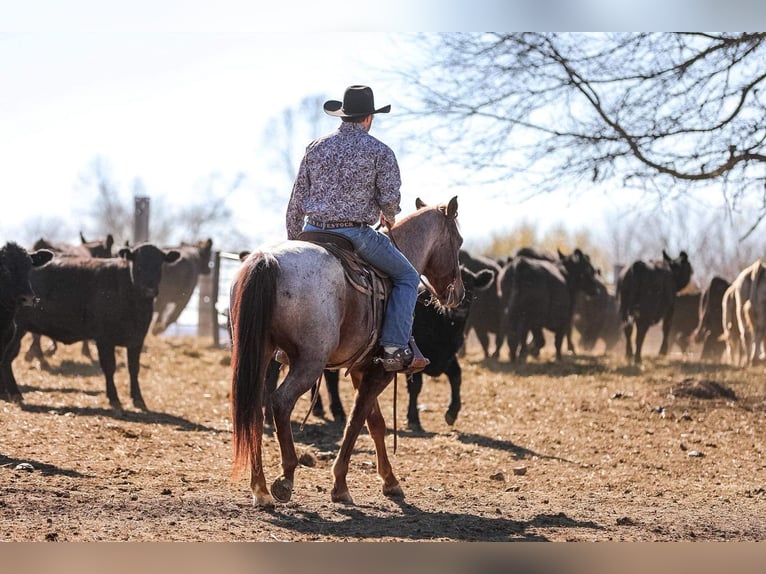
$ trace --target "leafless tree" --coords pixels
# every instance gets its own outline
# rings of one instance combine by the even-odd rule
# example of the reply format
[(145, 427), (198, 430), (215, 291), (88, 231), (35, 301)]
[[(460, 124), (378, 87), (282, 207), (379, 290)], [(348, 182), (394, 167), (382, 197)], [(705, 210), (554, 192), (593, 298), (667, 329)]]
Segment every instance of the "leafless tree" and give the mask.
[(412, 107), (413, 118), (427, 118), (433, 127), (420, 133), (435, 157), (448, 157), (490, 180), (514, 178), (529, 182), (526, 193), (535, 194), (564, 189), (575, 191), (602, 184), (644, 189), (667, 201), (716, 184), (729, 211), (747, 214), (740, 236), (748, 235), (766, 214), (766, 102), (763, 87), (766, 77), (766, 33), (453, 33), (421, 35), (415, 41), (425, 56), (403, 72), (405, 81), (417, 91), (408, 101), (422, 102), (419, 108)]
[(203, 182), (198, 201), (189, 201), (180, 207), (169, 205), (161, 193), (152, 194), (139, 178), (132, 182), (132, 196), (126, 197), (112, 175), (107, 161), (100, 157), (93, 160), (81, 176), (80, 187), (83, 195), (96, 194), (90, 206), (84, 213), (84, 217), (90, 224), (91, 233), (105, 236), (111, 233), (120, 246), (126, 241), (133, 244), (134, 196), (150, 196), (149, 236), (151, 241), (160, 245), (179, 245), (182, 241), (194, 242), (211, 236), (222, 249), (228, 244), (233, 250), (249, 243), (245, 236), (231, 225), (231, 211), (226, 201), (239, 189), (245, 178), (244, 174), (237, 174), (230, 180), (214, 172)]

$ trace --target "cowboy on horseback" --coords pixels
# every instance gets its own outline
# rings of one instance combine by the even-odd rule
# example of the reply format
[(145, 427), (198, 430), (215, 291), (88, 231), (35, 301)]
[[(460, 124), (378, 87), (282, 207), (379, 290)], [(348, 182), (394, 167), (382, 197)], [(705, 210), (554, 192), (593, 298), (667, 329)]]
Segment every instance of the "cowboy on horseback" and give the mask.
[(343, 101), (328, 100), (323, 107), (326, 114), (342, 118), (342, 122), (336, 130), (311, 142), (307, 147), (299, 168), (287, 209), (286, 220), (288, 239), (297, 239), (300, 232), (329, 230), (349, 238), (358, 255), (391, 278), (392, 287), (384, 316), (380, 340), (382, 352), (379, 360), (387, 372), (422, 370), (426, 366), (413, 363), (415, 354), (423, 362), (411, 336), (412, 325), (420, 278), (418, 272), (387, 235), (371, 227), (379, 222), (390, 229), (400, 211), (400, 171), (394, 152), (385, 144), (369, 134), (374, 114), (390, 112), (390, 105), (375, 109), (373, 91), (368, 86), (352, 85), (345, 90)]

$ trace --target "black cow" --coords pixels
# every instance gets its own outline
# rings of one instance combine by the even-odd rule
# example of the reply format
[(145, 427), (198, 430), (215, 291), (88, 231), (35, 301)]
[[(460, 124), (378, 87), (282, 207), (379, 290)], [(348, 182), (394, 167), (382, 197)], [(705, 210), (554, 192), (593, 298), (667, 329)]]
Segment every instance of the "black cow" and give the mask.
[(139, 388), (140, 353), (152, 318), (152, 305), (161, 277), (163, 263), (175, 261), (181, 255), (176, 251), (166, 252), (151, 244), (143, 244), (131, 249), (121, 249), (119, 258), (106, 259), (56, 258), (47, 265), (34, 269), (30, 275), (31, 286), (39, 299), (39, 304), (32, 308), (21, 308), (15, 317), (19, 328), (0, 367), (0, 390), (21, 402), (21, 395), (12, 371), (12, 362), (19, 352), (21, 337), (28, 331), (36, 332), (67, 344), (88, 339), (95, 339), (100, 364), (106, 380), (106, 393), (111, 406), (117, 413), (122, 411), (114, 383), (115, 362), (115, 346), (123, 346), (127, 348), (131, 395), (135, 408), (147, 410)]
[(168, 264), (164, 266), (158, 294), (154, 303), (155, 320), (152, 329), (152, 334), (157, 335), (163, 332), (178, 319), (188, 303), (197, 285), (199, 274), (206, 275), (210, 273), (210, 262), (212, 247), (212, 238), (193, 244), (182, 243), (179, 247), (167, 248), (178, 251), (181, 255), (180, 259), (172, 264)]
[(42, 238), (38, 239), (34, 244), (33, 249), (48, 249), (58, 256), (77, 257), (82, 257), (111, 258), (114, 241), (112, 234), (108, 234), (104, 240), (94, 240), (90, 241), (86, 240), (82, 232), (80, 233), (81, 244), (78, 245), (66, 243), (54, 243)]
[(32, 307), (36, 299), (29, 278), (32, 268), (41, 266), (48, 262), (54, 256), (50, 250), (39, 250), (29, 253), (15, 242), (7, 242), (0, 250), (0, 362), (5, 356), (6, 350), (10, 345), (16, 333), (15, 315), (20, 307)]
[(544, 346), (543, 329), (554, 331), (554, 342), (557, 360), (562, 360), (561, 345), (566, 336), (570, 351), (574, 352), (571, 336), (575, 300), (577, 293), (582, 292), (592, 295), (600, 293), (604, 286), (596, 280), (596, 272), (587, 255), (577, 248), (571, 255), (563, 255), (560, 251), (556, 262), (547, 257), (541, 258), (517, 254), (503, 270), (498, 283), (501, 295), (504, 302), (503, 329), (509, 342), (511, 362), (515, 362), (518, 356), (525, 357), (526, 338), (529, 333), (533, 334), (534, 353)]
[(699, 322), (700, 301), (701, 297), (701, 293), (681, 293), (676, 295), (673, 314), (669, 336), (669, 345), (668, 349), (672, 351), (673, 345), (678, 346), (682, 353), (685, 354), (692, 342), (692, 336)]
[(578, 343), (584, 350), (591, 351), (599, 340), (603, 341), (605, 352), (609, 352), (618, 342), (621, 332), (621, 327), (617, 297), (613, 294), (602, 283), (603, 287), (596, 295), (588, 295), (584, 293), (578, 293), (576, 297), (573, 318), (573, 326), (580, 335)]
[(431, 294), (424, 290), (420, 291), (414, 314), (412, 333), (420, 350), (430, 362), (424, 371), (412, 374), (408, 379), (407, 385), (409, 398), (407, 421), (408, 428), (418, 431), (422, 431), (417, 404), (423, 384), (423, 374), (435, 377), (445, 374), (450, 382), (451, 398), (445, 417), (447, 424), (453, 425), (461, 408), (460, 388), (462, 381), (462, 370), (459, 363), (457, 353), (464, 344), (466, 323), (472, 312), (476, 296), (493, 285), (495, 277), (493, 271), (486, 269), (475, 273), (461, 266), (461, 275), (465, 288), (465, 296), (458, 307), (451, 309), (440, 308), (430, 303)]
[[(622, 270), (618, 279), (618, 291), (620, 314), (626, 341), (626, 357), (637, 365), (641, 363), (641, 352), (646, 334), (650, 326), (662, 321), (663, 336), (659, 356), (667, 355), (670, 340), (669, 336), (675, 303), (676, 293), (686, 287), (692, 276), (693, 270), (686, 253), (682, 250), (678, 258), (672, 259), (663, 249), (663, 260), (646, 262), (641, 260), (636, 261)], [(632, 344), (632, 338), (634, 323), (636, 328), (635, 355)]]
[[(87, 241), (81, 231), (80, 233), (81, 244), (77, 245), (66, 243), (52, 243), (41, 237), (34, 245), (32, 249), (47, 249), (53, 252), (55, 257), (107, 258), (112, 258), (113, 235), (109, 234), (102, 240)], [(32, 339), (30, 346), (25, 355), (25, 360), (30, 361), (35, 359), (44, 360), (44, 354), (41, 347), (40, 333), (31, 333)], [(91, 358), (88, 341), (82, 341), (82, 355)], [(56, 350), (56, 341), (54, 340), (47, 352), (48, 356), (54, 354)]]
[[(482, 290), (476, 293), (466, 324), (466, 335), (473, 330), (482, 348), (485, 360), (491, 357), (498, 358), (502, 346), (503, 340), (500, 334), (500, 329), (502, 313), (502, 307), (496, 283), (495, 287)], [(500, 275), (501, 266), (493, 260), (487, 257), (472, 255), (466, 251), (461, 249), (459, 253), (459, 264), (475, 274), (488, 269), (494, 273), (495, 282)], [(495, 350), (490, 354), (489, 345), (490, 335), (495, 337)]]
[(701, 358), (720, 361), (726, 346), (723, 336), (723, 302), (724, 294), (730, 286), (730, 282), (720, 276), (716, 276), (711, 279), (710, 285), (703, 291), (700, 299), (699, 316), (699, 322), (693, 334), (694, 341), (702, 344)]

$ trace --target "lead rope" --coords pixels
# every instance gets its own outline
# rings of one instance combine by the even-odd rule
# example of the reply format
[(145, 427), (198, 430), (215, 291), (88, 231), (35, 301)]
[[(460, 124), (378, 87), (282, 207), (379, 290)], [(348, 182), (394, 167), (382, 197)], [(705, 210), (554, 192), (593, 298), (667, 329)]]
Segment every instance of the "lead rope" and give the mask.
[(398, 435), (397, 426), (397, 390), (398, 374), (396, 373), (394, 374), (393, 405), (393, 453), (395, 456), (397, 449), (397, 439)]
[[(394, 383), (393, 394), (393, 454), (396, 455), (398, 441), (397, 418), (397, 403), (398, 373), (395, 371), (393, 382)], [(392, 225), (385, 219), (382, 218), (381, 224), (378, 225), (378, 229), (384, 223), (389, 232), (388, 235), (394, 247), (401, 252), (401, 250), (393, 238), (392, 229)]]

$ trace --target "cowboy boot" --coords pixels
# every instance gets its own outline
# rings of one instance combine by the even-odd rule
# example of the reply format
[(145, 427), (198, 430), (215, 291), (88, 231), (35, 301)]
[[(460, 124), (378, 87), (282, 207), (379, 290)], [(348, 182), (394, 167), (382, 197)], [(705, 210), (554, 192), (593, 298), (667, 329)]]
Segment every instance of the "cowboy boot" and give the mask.
[(417, 346), (414, 337), (411, 336), (409, 340), (409, 346), (412, 352), (413, 357), (411, 361), (404, 371), (406, 375), (413, 374), (422, 371), (430, 364), (430, 360), (424, 356)]

